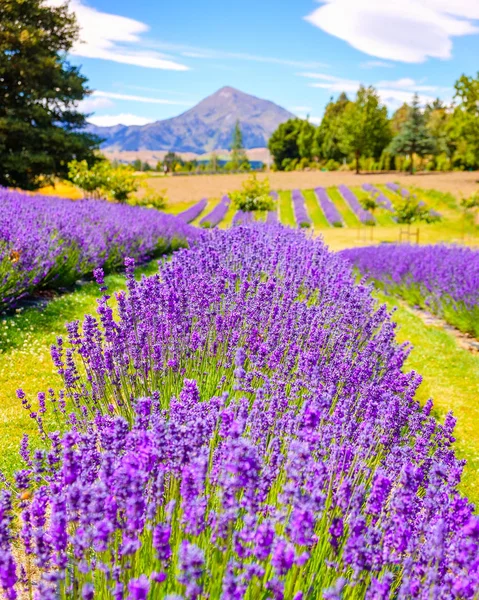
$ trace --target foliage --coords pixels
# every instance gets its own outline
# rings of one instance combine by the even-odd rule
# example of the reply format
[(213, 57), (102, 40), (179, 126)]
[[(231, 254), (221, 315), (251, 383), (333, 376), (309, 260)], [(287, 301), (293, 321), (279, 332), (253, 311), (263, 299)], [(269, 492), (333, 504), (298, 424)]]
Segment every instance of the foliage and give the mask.
[(127, 199), (130, 205), (132, 204), (149, 208), (154, 208), (158, 210), (164, 209), (167, 205), (168, 200), (165, 189), (157, 191), (153, 188), (144, 180), (140, 185), (143, 191), (142, 195)]
[(393, 154), (409, 155), (410, 159), (410, 172), (414, 173), (414, 155), (422, 157), (437, 151), (437, 144), (428, 130), (426, 124), (426, 118), (424, 112), (421, 110), (417, 94), (415, 94), (412, 104), (410, 108), (408, 118), (404, 123), (398, 135), (392, 141), (389, 147), (389, 151)]
[(321, 160), (327, 161), (325, 167), (328, 170), (334, 170), (347, 155), (340, 149), (340, 139), (341, 121), (345, 108), (351, 103), (344, 91), (335, 102), (331, 99), (326, 108), (320, 124), (317, 128), (315, 134), (312, 152), (313, 156), (317, 156)]
[(454, 109), (451, 126), (451, 135), (455, 144), (454, 160), (469, 168), (479, 168), (479, 71), (475, 78), (462, 75), (455, 85), (456, 94), (455, 97), (458, 102)]
[(273, 209), (274, 205), (274, 200), (270, 193), (270, 186), (268, 178), (259, 180), (256, 174), (252, 174), (247, 180), (243, 182), (241, 189), (229, 195), (238, 209), (244, 212), (259, 211), (268, 211)]
[(406, 194), (394, 199), (393, 203), (396, 219), (399, 224), (405, 224), (410, 225), (416, 222), (433, 223), (439, 221), (441, 218), (439, 214), (434, 211), (431, 211), (423, 201), (419, 200), (415, 194)]
[(361, 196), (359, 200), (362, 207), (365, 211), (370, 212), (373, 216), (373, 220), (368, 221), (368, 224), (375, 225), (376, 223), (374, 219), (374, 213), (380, 206), (378, 201), (378, 197), (380, 193), (377, 191), (369, 191), (365, 196)]
[(271, 136), (268, 142), (268, 147), (277, 170), (290, 170), (293, 161), (298, 161), (301, 157), (298, 143), (298, 139), (302, 126), (302, 120), (298, 118), (294, 118), (282, 123)]
[(85, 125), (85, 116), (77, 110), (77, 103), (88, 95), (86, 80), (77, 67), (68, 62), (66, 55), (78, 38), (78, 29), (73, 14), (69, 12), (67, 4), (53, 6), (40, 0), (1, 0), (0, 10), (0, 185), (35, 190), (41, 183), (49, 182), (55, 177), (66, 177), (69, 162), (73, 159), (87, 160), (90, 165), (95, 161), (94, 150), (100, 141), (96, 137), (80, 131)]
[(246, 171), (250, 170), (250, 164), (246, 155), (243, 144), (243, 139), (239, 121), (237, 121), (234, 128), (233, 137), (231, 148), (231, 157), (225, 168), (228, 170), (241, 170)]
[(85, 191), (88, 197), (98, 198), (103, 195), (107, 197), (121, 202), (125, 202), (131, 193), (137, 190), (139, 185), (132, 167), (124, 165), (119, 165), (115, 167), (112, 164), (105, 160), (98, 161), (90, 168), (86, 160), (80, 161), (73, 160), (68, 164), (68, 174), (70, 181)]
[(380, 104), (380, 99), (373, 87), (366, 88), (360, 85), (355, 101), (348, 104), (345, 108), (341, 119), (340, 148), (345, 154), (354, 156), (356, 164), (356, 173), (360, 172), (360, 156), (370, 156), (378, 158), (390, 141), (391, 136), (386, 107)]

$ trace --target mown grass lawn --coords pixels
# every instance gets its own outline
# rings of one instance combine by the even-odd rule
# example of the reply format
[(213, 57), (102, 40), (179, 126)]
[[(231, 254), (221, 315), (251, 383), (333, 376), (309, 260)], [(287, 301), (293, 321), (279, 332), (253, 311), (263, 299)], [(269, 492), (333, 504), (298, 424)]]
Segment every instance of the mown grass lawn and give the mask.
[(414, 347), (406, 363), (408, 370), (413, 370), (422, 375), (423, 380), (418, 392), (418, 398), (423, 404), (431, 397), (434, 402), (434, 415), (442, 421), (448, 411), (452, 411), (457, 419), (456, 432), (456, 450), (459, 457), (467, 460), (463, 478), (460, 489), (479, 507), (479, 354), (474, 354), (460, 347), (454, 337), (448, 332), (434, 325), (427, 325), (403, 303), (376, 290), (375, 297), (382, 303), (386, 303), (389, 309), (396, 309), (393, 318), (397, 325), (397, 338), (399, 342), (410, 341)]
[(278, 201), (279, 219), (282, 224), (293, 227), (296, 227), (296, 222), (292, 202), (291, 191), (281, 191), (277, 193), (279, 197)]
[(306, 208), (311, 219), (313, 224), (313, 228), (327, 229), (331, 227), (328, 222), (320, 206), (314, 190), (307, 190), (303, 192)]

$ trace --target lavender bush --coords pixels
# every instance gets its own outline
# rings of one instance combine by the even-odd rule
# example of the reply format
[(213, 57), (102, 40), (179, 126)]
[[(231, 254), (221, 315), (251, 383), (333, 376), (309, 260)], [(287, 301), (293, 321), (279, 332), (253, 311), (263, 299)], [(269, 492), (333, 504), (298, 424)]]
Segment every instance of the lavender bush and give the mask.
[(225, 217), (231, 202), (229, 197), (226, 195), (222, 197), (222, 198), (219, 204), (208, 214), (200, 221), (200, 226), (204, 228), (213, 228), (217, 226)]
[[(0, 514), (0, 580), (9, 600), (24, 590), (36, 599), (271, 598), (279, 599), (334, 598), (473, 598), (479, 584), (479, 522), (470, 503), (456, 492), (463, 463), (456, 459), (452, 448), (454, 420), (450, 414), (441, 426), (431, 415), (432, 402), (422, 407), (413, 399), (420, 377), (401, 370), (409, 349), (394, 342), (394, 327), (384, 306), (376, 310), (369, 286), (357, 285), (343, 258), (328, 252), (321, 242), (280, 226), (258, 225), (205, 232), (195, 246), (177, 251), (156, 276), (134, 281), (132, 260), (127, 260), (128, 292), (117, 293), (117, 317), (107, 295), (99, 302), (98, 316), (68, 325), (68, 341), (59, 340), (51, 354), (66, 387), (61, 393), (40, 394), (34, 405), (20, 389), (18, 396), (45, 435), (45, 448), (30, 452), (27, 438), (21, 445), (26, 467), (17, 474), (13, 492), (3, 491)], [(49, 434), (45, 423), (54, 416), (70, 422), (70, 431)]]
[(252, 223), (254, 219), (253, 218), (253, 212), (249, 211), (238, 210), (235, 214), (232, 221), (233, 226), (240, 225), (244, 225)]
[(181, 219), (187, 223), (189, 223), (198, 218), (203, 211), (206, 207), (208, 202), (207, 198), (204, 198), (186, 210), (176, 215)]
[(342, 227), (343, 223), (340, 215), (336, 207), (329, 197), (325, 189), (321, 187), (315, 188), (315, 193), (322, 210), (329, 224), (334, 227)]
[(311, 226), (312, 222), (307, 212), (304, 198), (300, 190), (296, 189), (292, 191), (292, 196), (293, 208), (296, 221), (298, 227), (303, 228), (307, 228)]
[(361, 272), (371, 277), (386, 290), (399, 295), (414, 305), (419, 305), (444, 317), (448, 322), (462, 330), (479, 337), (479, 251), (465, 247), (440, 245), (423, 246), (407, 245), (387, 245), (344, 250), (341, 254), (359, 268)]
[(275, 224), (279, 222), (278, 211), (278, 203), (279, 197), (277, 192), (276, 191), (272, 191), (271, 190), (270, 195), (273, 199), (275, 203), (275, 208), (272, 210), (268, 211), (266, 218), (266, 222), (270, 224)]
[(173, 246), (184, 243), (195, 235), (195, 230), (177, 218), (149, 209), (97, 200), (86, 200), (72, 201), (54, 197), (34, 196), (0, 188), (0, 308), (5, 308), (15, 303), (21, 297), (45, 286), (64, 286), (89, 273), (96, 267), (101, 266), (106, 272), (122, 265), (125, 256), (132, 256), (140, 260), (157, 255)]
[(389, 198), (374, 186), (366, 183), (361, 187), (366, 191), (373, 194), (377, 202), (383, 207), (390, 211), (394, 211), (394, 208)]
[(354, 193), (345, 185), (339, 185), (338, 188), (339, 191), (345, 200), (349, 205), (360, 221), (361, 223), (365, 224), (374, 223), (374, 218), (372, 214), (368, 211), (362, 208), (362, 207)]

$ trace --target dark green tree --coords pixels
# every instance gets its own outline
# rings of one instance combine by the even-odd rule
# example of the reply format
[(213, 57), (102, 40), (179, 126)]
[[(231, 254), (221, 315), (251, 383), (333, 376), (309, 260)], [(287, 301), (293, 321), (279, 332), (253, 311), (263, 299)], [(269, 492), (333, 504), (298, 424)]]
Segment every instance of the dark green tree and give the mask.
[(326, 108), (320, 124), (316, 129), (314, 142), (312, 151), (313, 155), (322, 160), (332, 160), (340, 162), (344, 159), (346, 155), (339, 147), (339, 139), (342, 113), (343, 114), (346, 107), (350, 102), (346, 94), (343, 91), (335, 102), (331, 99)]
[(142, 163), (141, 159), (137, 158), (133, 161), (132, 166), (135, 172), (136, 170), (137, 172), (142, 170)]
[(87, 160), (89, 164), (95, 161), (94, 151), (100, 140), (94, 136), (81, 131), (85, 126), (85, 115), (77, 110), (77, 103), (88, 95), (86, 80), (77, 67), (70, 65), (65, 56), (79, 35), (74, 15), (69, 12), (66, 4), (58, 7), (52, 7), (40, 0), (0, 0), (0, 185), (34, 189), (43, 181), (51, 180), (54, 176), (65, 177), (68, 172), (68, 163), (72, 160)]
[(360, 172), (360, 160), (362, 156), (378, 158), (391, 140), (391, 132), (386, 107), (380, 103), (379, 96), (373, 87), (360, 86), (355, 101), (347, 104), (341, 117), (341, 125), (339, 133), (339, 148), (346, 154), (354, 157), (356, 165), (356, 173)]
[(233, 134), (231, 149), (231, 158), (225, 167), (229, 170), (249, 170), (250, 166), (243, 144), (243, 139), (239, 121), (236, 122)]
[(299, 137), (303, 123), (303, 119), (295, 118), (280, 124), (270, 138), (268, 143), (268, 147), (272, 156), (276, 170), (284, 170), (285, 166), (292, 161), (298, 161), (301, 157), (299, 146)]
[(390, 154), (401, 155), (410, 155), (410, 172), (414, 174), (414, 158), (416, 155), (422, 157), (432, 154), (436, 152), (437, 145), (426, 125), (426, 117), (424, 113), (421, 109), (418, 96), (415, 94), (410, 108), (407, 120), (404, 123), (399, 133), (392, 141), (389, 147)]

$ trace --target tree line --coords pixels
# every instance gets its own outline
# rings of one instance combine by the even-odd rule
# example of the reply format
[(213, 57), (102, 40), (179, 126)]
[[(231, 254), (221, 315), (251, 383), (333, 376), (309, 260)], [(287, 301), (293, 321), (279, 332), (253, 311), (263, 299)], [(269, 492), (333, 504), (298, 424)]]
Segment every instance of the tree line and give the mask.
[(464, 75), (456, 82), (454, 100), (449, 106), (438, 99), (422, 108), (417, 93), (410, 104), (405, 103), (389, 117), (386, 106), (381, 103), (378, 93), (373, 86), (360, 86), (355, 98), (350, 100), (344, 92), (328, 102), (320, 126), (315, 126), (306, 119), (291, 119), (280, 125), (270, 138), (268, 146), (274, 162), (273, 169), (285, 171), (308, 168), (321, 168), (327, 170), (355, 168), (358, 173), (361, 169), (374, 170), (408, 170), (412, 173), (418, 168), (429, 170), (473, 170), (479, 168), (479, 72), (476, 78)]

